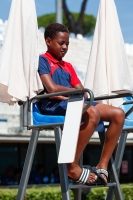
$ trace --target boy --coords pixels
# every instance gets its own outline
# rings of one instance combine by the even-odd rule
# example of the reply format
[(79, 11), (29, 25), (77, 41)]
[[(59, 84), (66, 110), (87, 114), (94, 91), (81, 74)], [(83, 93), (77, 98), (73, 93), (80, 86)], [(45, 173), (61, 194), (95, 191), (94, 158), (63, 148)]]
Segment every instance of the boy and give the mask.
[[(86, 185), (95, 184), (100, 181), (100, 184), (106, 185), (108, 180), (108, 174), (107, 169), (109, 160), (116, 145), (119, 137), (121, 133), (124, 121), (125, 115), (123, 111), (119, 108), (107, 105), (101, 104), (93, 103), (93, 105), (84, 113), (82, 117), (84, 121), (81, 125), (77, 147), (75, 162), (67, 164), (68, 176), (72, 179), (78, 182), (86, 184)], [(47, 52), (39, 57), (39, 66), (38, 70), (41, 79), (44, 86), (44, 92), (48, 93), (57, 92), (76, 89), (83, 88), (83, 86), (78, 78), (74, 69), (71, 64), (64, 61), (62, 59), (67, 52), (69, 43), (69, 33), (68, 29), (64, 25), (57, 23), (51, 23), (46, 27), (44, 35), (47, 48)], [(96, 167), (93, 167), (91, 171), (88, 169), (81, 169), (78, 163), (80, 157), (83, 151), (95, 130), (99, 122), (100, 121), (106, 121), (110, 123), (109, 127), (106, 133), (106, 137), (101, 156), (100, 160)], [(65, 115), (67, 106), (68, 98), (64, 96), (55, 96), (50, 99), (40, 101), (40, 109), (42, 113), (56, 115)]]

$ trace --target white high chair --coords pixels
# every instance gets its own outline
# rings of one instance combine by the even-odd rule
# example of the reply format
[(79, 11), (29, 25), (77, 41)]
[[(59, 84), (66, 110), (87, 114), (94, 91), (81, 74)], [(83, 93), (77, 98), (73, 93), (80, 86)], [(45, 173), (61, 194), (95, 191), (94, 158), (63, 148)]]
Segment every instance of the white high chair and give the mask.
[[(32, 112), (33, 118), (33, 125), (30, 125), (31, 109), (31, 104), (34, 99), (38, 100), (43, 98), (47, 98), (51, 96), (64, 95), (70, 95), (70, 102), (74, 100), (78, 101), (82, 101), (84, 92), (88, 92), (90, 96), (88, 105), (83, 109), (83, 113), (92, 103), (94, 98), (91, 91), (87, 89), (78, 90), (54, 93), (43, 95), (39, 95), (31, 100), (26, 102), (23, 104), (24, 116), (24, 125), (28, 130), (32, 129), (32, 133), (28, 148), (24, 166), (17, 196), (17, 200), (23, 200), (25, 193), (30, 173), (34, 156), (39, 135), (40, 130), (54, 129), (57, 154), (58, 156), (61, 142), (62, 133), (62, 129), (64, 124), (65, 116), (49, 116), (41, 114), (38, 108), (38, 103), (33, 103), (33, 108)], [(119, 173), (120, 166), (122, 161), (122, 157), (124, 152), (124, 148), (126, 143), (127, 132), (132, 129), (124, 128), (120, 139), (116, 153), (115, 162), (111, 156), (110, 163), (110, 167), (109, 174), (110, 182), (106, 185), (109, 189), (108, 194), (106, 199), (111, 200), (114, 193), (117, 200), (123, 200), (123, 198), (118, 177)], [(102, 186), (89, 186), (78, 184), (69, 184), (67, 173), (66, 163), (58, 163), (60, 179), (62, 198), (64, 200), (70, 200), (70, 196), (69, 189), (73, 189), (75, 192), (75, 200), (81, 200), (81, 194), (83, 190), (88, 190), (93, 187), (104, 187)], [(105, 138), (105, 130), (106, 128), (102, 122), (98, 126), (96, 131), (98, 131), (102, 146)], [(119, 98), (125, 96), (126, 95), (115, 95), (95, 98), (95, 100), (107, 99), (112, 98)], [(126, 116), (133, 110), (133, 106), (127, 113)], [(130, 103), (126, 102), (122, 105), (127, 105)], [(69, 135), (69, 139), (71, 140), (71, 135)], [(133, 104), (133, 100), (129, 102)]]

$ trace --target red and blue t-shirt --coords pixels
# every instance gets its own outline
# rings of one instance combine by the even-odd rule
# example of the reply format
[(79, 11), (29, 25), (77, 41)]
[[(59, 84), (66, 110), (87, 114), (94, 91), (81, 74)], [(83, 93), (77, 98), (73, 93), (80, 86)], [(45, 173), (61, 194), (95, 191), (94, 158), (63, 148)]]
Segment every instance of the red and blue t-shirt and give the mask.
[(80, 81), (72, 65), (69, 63), (62, 60), (61, 61), (57, 60), (51, 56), (47, 51), (46, 53), (39, 56), (39, 64), (38, 71), (40, 75), (45, 74), (49, 74), (52, 78), (55, 84), (61, 85), (67, 87), (75, 87), (78, 83), (79, 85)]
[[(45, 74), (49, 74), (55, 84), (60, 85), (71, 88), (71, 87), (75, 87), (76, 85), (80, 83), (80, 81), (74, 69), (71, 64), (62, 60), (61, 61), (57, 60), (51, 56), (47, 51), (46, 53), (39, 56), (39, 62), (38, 71), (40, 75)], [(39, 107), (42, 114), (49, 115), (65, 115), (67, 106), (68, 100), (62, 100), (64, 101), (53, 99), (41, 99), (38, 104), (39, 104)], [(44, 91), (47, 92), (45, 86), (44, 87)]]

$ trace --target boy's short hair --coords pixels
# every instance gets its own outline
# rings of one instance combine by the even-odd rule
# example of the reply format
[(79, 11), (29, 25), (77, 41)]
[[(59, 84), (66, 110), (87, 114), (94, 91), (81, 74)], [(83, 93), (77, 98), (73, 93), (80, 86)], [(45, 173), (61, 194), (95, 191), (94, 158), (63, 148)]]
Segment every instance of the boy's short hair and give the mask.
[(69, 30), (68, 29), (65, 25), (54, 22), (50, 24), (45, 28), (44, 37), (46, 39), (48, 37), (52, 39), (55, 37), (58, 32), (65, 32), (69, 34)]

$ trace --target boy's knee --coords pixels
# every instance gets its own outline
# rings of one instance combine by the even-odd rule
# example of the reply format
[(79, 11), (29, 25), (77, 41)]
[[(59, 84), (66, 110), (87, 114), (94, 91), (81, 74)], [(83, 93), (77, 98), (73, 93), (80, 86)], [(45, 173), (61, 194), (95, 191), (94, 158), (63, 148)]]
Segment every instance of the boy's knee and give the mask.
[(100, 119), (100, 114), (99, 109), (98, 111), (95, 107), (91, 106), (87, 111), (89, 115), (89, 121), (90, 119), (93, 123), (93, 124), (97, 125), (99, 123)]
[(115, 120), (119, 123), (124, 123), (125, 118), (125, 114), (123, 110), (121, 108), (117, 108), (116, 112), (115, 113)]

